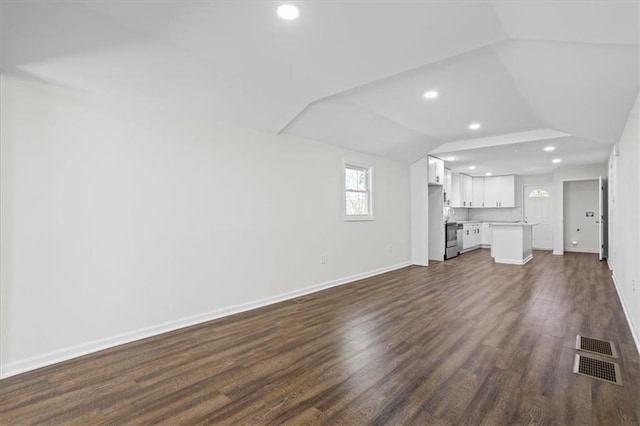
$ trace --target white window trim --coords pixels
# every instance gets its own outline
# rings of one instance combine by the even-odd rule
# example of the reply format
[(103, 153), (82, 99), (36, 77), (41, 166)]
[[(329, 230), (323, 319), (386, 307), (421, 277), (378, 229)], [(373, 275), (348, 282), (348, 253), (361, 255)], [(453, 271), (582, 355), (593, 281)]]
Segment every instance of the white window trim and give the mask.
[[(373, 165), (366, 163), (344, 159), (342, 167), (343, 176), (342, 183), (342, 209), (345, 222), (358, 221), (374, 221), (374, 178)], [(359, 168), (367, 169), (368, 182), (367, 183), (369, 199), (369, 215), (346, 215), (346, 167), (351, 166)]]

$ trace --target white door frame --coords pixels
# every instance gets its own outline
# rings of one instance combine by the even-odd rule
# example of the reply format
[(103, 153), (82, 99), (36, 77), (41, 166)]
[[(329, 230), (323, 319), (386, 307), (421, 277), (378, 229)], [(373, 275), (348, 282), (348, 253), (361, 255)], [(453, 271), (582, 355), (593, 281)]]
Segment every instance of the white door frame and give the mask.
[(551, 248), (541, 250), (553, 250), (554, 238), (553, 239), (554, 233), (554, 218), (553, 214), (554, 210), (554, 187), (553, 183), (532, 184), (528, 183), (522, 185), (522, 221), (526, 223), (526, 201), (528, 197), (528, 193), (526, 190), (527, 187), (539, 187), (548, 188), (551, 195), (550, 200), (551, 224)]
[[(564, 226), (566, 218), (566, 213), (564, 209), (564, 194), (567, 183), (572, 182), (576, 182), (593, 181), (598, 182), (601, 176), (599, 175), (594, 177), (589, 177), (570, 179), (566, 179), (562, 180), (562, 184), (561, 188), (562, 192), (562, 203), (560, 204), (561, 218), (561, 230), (562, 252), (558, 254), (564, 254), (565, 241)], [(555, 245), (554, 248), (554, 254), (556, 254), (555, 251)]]
[(599, 184), (599, 210), (598, 214), (599, 234), (599, 260), (606, 260), (608, 256), (608, 184), (607, 177), (601, 175), (598, 182)]

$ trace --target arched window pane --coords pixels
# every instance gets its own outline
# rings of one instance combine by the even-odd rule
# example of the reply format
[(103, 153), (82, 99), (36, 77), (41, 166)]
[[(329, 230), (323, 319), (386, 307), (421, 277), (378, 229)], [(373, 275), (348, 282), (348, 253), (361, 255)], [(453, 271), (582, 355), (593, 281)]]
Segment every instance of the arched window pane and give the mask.
[(529, 196), (530, 198), (541, 197), (549, 197), (550, 195), (548, 191), (544, 189), (534, 189), (534, 190), (530, 192)]

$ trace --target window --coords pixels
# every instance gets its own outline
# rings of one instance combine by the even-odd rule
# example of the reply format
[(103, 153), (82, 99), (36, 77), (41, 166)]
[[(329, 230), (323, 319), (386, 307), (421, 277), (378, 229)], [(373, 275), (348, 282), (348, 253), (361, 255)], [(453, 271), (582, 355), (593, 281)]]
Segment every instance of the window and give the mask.
[(545, 189), (533, 189), (529, 195), (530, 198), (544, 197), (548, 197), (550, 196), (549, 192)]
[(372, 167), (367, 165), (348, 163), (345, 162), (344, 171), (345, 207), (345, 220), (373, 220), (372, 201)]

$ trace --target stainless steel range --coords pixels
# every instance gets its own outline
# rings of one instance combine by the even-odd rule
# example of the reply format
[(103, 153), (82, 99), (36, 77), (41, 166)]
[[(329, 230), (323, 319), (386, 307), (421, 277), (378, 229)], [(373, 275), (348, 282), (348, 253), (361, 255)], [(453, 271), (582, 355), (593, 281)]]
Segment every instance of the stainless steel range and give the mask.
[(453, 258), (458, 256), (459, 252), (458, 247), (458, 240), (457, 231), (458, 227), (456, 222), (446, 222), (445, 225), (445, 260)]

